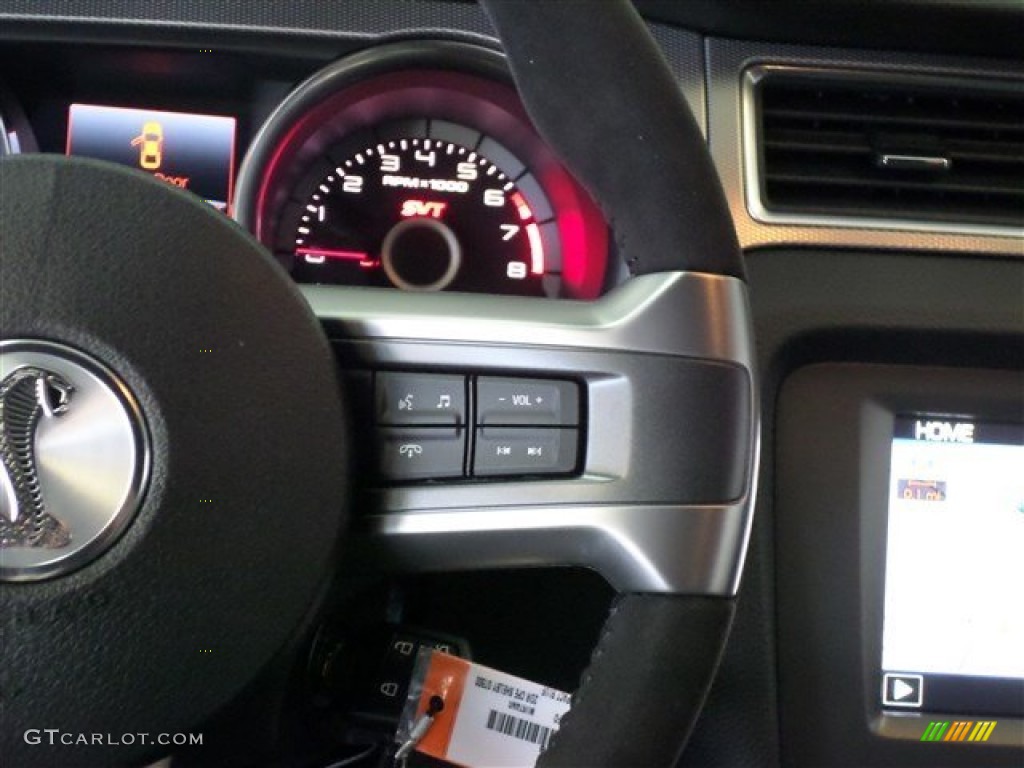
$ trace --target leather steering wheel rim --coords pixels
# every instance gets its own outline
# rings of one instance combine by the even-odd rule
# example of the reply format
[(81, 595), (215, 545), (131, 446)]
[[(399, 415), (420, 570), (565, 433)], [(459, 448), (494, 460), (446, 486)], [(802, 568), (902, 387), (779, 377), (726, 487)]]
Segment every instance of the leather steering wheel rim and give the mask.
[[(600, 3), (600, 13), (573, 2), (526, 4), (512, 0), (480, 0), (497, 28), (521, 95), (535, 125), (601, 206), (614, 232), (617, 245), (632, 274), (680, 270), (744, 277), (742, 259), (726, 202), (703, 137), (667, 65), (639, 15), (627, 0)], [(724, 648), (733, 615), (733, 602), (727, 599), (632, 593), (618, 596), (569, 712), (537, 766), (673, 766), (696, 722)], [(568, 46), (560, 32), (569, 28), (577, 45)]]

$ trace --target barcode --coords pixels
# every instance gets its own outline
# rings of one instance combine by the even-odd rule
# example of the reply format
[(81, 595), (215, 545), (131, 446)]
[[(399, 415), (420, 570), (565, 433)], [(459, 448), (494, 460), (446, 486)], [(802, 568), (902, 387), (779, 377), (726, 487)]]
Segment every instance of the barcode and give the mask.
[(512, 715), (494, 710), (490, 710), (486, 725), (487, 728), (521, 740), (540, 745), (542, 749), (547, 747), (554, 729)]

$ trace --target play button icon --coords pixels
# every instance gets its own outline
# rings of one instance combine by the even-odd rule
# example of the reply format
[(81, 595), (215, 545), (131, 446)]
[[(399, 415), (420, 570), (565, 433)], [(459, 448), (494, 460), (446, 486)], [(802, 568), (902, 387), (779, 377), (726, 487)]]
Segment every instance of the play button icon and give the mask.
[(917, 708), (921, 707), (923, 699), (923, 676), (914, 674), (904, 674), (884, 673), (883, 678), (882, 693), (883, 705), (893, 707), (908, 707)]
[(915, 693), (915, 687), (906, 683), (902, 680), (897, 678), (893, 682), (893, 698), (896, 700), (903, 700)]

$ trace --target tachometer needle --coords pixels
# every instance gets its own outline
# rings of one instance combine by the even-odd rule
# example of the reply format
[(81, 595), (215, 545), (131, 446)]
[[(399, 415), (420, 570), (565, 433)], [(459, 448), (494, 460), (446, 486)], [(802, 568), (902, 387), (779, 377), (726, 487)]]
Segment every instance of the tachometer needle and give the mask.
[(328, 259), (358, 261), (360, 266), (367, 267), (376, 266), (379, 262), (368, 254), (364, 252), (341, 250), (310, 248), (296, 248), (295, 255), (301, 257), (309, 264), (322, 264)]

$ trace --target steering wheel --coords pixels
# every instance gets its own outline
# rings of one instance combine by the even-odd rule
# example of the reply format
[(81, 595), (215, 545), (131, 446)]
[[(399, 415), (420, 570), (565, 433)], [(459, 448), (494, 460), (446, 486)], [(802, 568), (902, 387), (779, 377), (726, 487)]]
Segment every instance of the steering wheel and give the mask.
[(346, 419), (335, 348), (355, 349), (370, 365), (554, 375), (583, 383), (585, 463), (578, 478), (534, 483), (469, 484), (438, 490), (394, 492), (347, 534), (410, 571), (571, 564), (598, 570), (619, 593), (573, 703), (539, 766), (671, 766), (683, 747), (705, 697), (728, 633), (751, 520), (759, 431), (749, 314), (740, 251), (705, 142), (646, 27), (627, 0), (586, 4), (483, 0), (507, 54), (520, 93), (538, 129), (602, 207), (633, 278), (594, 303), (460, 296), (296, 287), (252, 236), (196, 198), (140, 173), (84, 159), (26, 155), (0, 161), (0, 434), (4, 471), (0, 511), (1, 752), (11, 764), (88, 764), (147, 760), (160, 750), (142, 740), (70, 747), (25, 739), (27, 730), (54, 728), (73, 734), (133, 734), (186, 731), (232, 700), (280, 648), (312, 621), (340, 557), (351, 481), (345, 467), (355, 438)]

